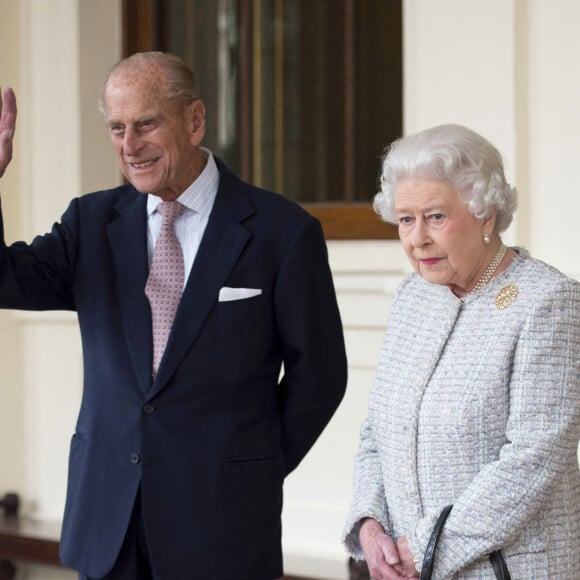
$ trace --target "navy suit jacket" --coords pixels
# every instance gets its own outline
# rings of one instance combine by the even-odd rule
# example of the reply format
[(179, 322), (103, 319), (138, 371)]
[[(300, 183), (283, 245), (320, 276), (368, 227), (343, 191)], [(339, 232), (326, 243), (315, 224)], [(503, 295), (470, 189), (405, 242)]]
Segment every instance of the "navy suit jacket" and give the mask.
[[(52, 231), (29, 244), (0, 245), (0, 307), (22, 309), (66, 309), (78, 312), (84, 359), (84, 381), (82, 402), (70, 449), (69, 476), (61, 546), (62, 563), (91, 577), (101, 577), (113, 566), (126, 532), (137, 491), (141, 488), (144, 516), (153, 565), (160, 579), (270, 580), (282, 574), (281, 533), (282, 484), (285, 476), (297, 466), (327, 424), (343, 396), (347, 381), (343, 334), (320, 223), (288, 199), (241, 182), (220, 162), (220, 185), (210, 218), (180, 304), (168, 345), (154, 382), (151, 377), (152, 355), (151, 312), (144, 290), (148, 273), (146, 197), (128, 185), (75, 198)], [(261, 294), (248, 299), (220, 302), (218, 298), (221, 287), (261, 289)]]

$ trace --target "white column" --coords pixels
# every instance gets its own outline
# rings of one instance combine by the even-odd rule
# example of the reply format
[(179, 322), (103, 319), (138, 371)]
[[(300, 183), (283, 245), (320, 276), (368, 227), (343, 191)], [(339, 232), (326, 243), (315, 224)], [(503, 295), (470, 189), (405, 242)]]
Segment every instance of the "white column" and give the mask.
[[(503, 155), (508, 179), (517, 182), (515, 116), (519, 98), (516, 84), (515, 1), (509, 0), (403, 0), (404, 16), (404, 133), (411, 134), (438, 124), (451, 123), (464, 125), (478, 132), (491, 141)], [(515, 233), (512, 228), (505, 238), (508, 243), (515, 242)]]
[(530, 248), (535, 256), (543, 259), (574, 277), (580, 279), (580, 261), (578, 257), (578, 216), (580, 212), (580, 66), (578, 62), (580, 43), (577, 26), (580, 21), (580, 3), (574, 0), (552, 0), (548, 2), (541, 0), (520, 0), (528, 11), (525, 23), (528, 42), (527, 60), (521, 63), (527, 72), (526, 78), (529, 97), (527, 120), (529, 142), (528, 177), (529, 194), (531, 199), (529, 229)]
[[(26, 239), (48, 230), (60, 216), (72, 198), (95, 188), (111, 187), (119, 183), (119, 176), (106, 132), (98, 115), (96, 105), (101, 83), (107, 70), (120, 57), (120, 0), (101, 0), (97, 3), (78, 0), (21, 0), (21, 63), (22, 79), (19, 103), (19, 146), (17, 152), (22, 163), (21, 184)], [(80, 401), (82, 377), (81, 348), (75, 316), (69, 313), (29, 313), (16, 315), (23, 333), (22, 359), (23, 390), (25, 394), (24, 417), (25, 448), (24, 452), (25, 484), (22, 489), (26, 510), (35, 517), (60, 519), (64, 504), (68, 449)]]
[[(19, 491), (24, 483), (24, 444), (22, 438), (23, 433), (24, 395), (22, 387), (22, 338), (20, 326), (15, 322), (13, 312), (0, 310), (0, 496), (9, 491)], [(20, 12), (18, 4), (10, 0), (0, 0), (0, 84), (2, 88), (11, 86), (19, 96), (21, 83), (20, 60)], [(6, 241), (14, 241), (22, 236), (20, 188), (21, 165), (19, 151), (20, 132), (17, 131), (15, 145), (17, 150), (10, 166), (0, 181), (0, 195), (3, 213), (8, 217), (4, 224)]]
[(349, 368), (348, 388), (345, 398), (331, 422), (313, 448), (300, 465), (287, 479), (284, 494), (283, 541), (285, 573), (320, 579), (347, 580), (347, 554), (340, 540), (352, 495), (353, 461), (358, 445), (360, 427), (367, 413), (368, 396), (372, 385), (388, 314), (394, 291), (410, 268), (398, 241), (366, 241), (346, 242), (337, 241), (329, 243), (329, 254), (344, 328)]
[[(20, 187), (25, 239), (48, 230), (60, 216), (72, 198), (88, 191), (117, 185), (119, 178), (106, 132), (98, 115), (96, 104), (100, 85), (108, 68), (121, 56), (121, 15), (120, 0), (101, 0), (94, 2), (79, 0), (20, 0), (20, 60), (22, 79), (19, 94), (19, 145), (17, 151), (22, 166)], [(71, 313), (29, 313), (14, 315), (22, 340), (20, 354), (12, 363), (23, 382), (18, 386), (23, 394), (22, 430), (24, 434), (23, 454), (20, 460), (25, 473), (20, 490), (25, 501), (24, 510), (32, 517), (43, 519), (61, 519), (64, 503), (69, 442), (80, 403), (82, 375), (81, 349), (76, 320)], [(22, 575), (30, 580), (77, 578), (74, 573), (43, 566), (23, 565), (19, 565)]]

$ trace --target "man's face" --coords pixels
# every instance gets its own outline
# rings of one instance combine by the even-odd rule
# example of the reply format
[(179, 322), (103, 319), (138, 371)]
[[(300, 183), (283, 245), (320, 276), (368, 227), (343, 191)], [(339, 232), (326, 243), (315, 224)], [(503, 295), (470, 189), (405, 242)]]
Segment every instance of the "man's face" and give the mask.
[(167, 201), (174, 200), (192, 183), (202, 170), (204, 162), (198, 147), (205, 133), (205, 107), (199, 99), (181, 110), (165, 98), (163, 88), (164, 72), (157, 68), (142, 71), (119, 70), (108, 81), (105, 92), (105, 110), (112, 143), (122, 172), (130, 183), (141, 192), (154, 194)]

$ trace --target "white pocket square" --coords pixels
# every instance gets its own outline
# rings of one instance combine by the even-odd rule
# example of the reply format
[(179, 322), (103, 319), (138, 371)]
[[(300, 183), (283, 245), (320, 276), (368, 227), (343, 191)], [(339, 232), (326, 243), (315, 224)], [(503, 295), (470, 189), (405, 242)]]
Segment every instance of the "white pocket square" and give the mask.
[(222, 302), (240, 300), (254, 297), (262, 294), (262, 289), (247, 288), (221, 287), (217, 301)]

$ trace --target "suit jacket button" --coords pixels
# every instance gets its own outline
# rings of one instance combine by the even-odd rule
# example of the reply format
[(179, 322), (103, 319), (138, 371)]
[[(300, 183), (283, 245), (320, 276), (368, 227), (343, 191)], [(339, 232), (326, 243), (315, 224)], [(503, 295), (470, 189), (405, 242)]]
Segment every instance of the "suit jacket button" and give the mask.
[(135, 453), (132, 453), (130, 456), (130, 462), (133, 464), (137, 464), (140, 462), (140, 458), (139, 454)]
[(145, 404), (142, 409), (145, 414), (152, 414), (155, 410), (154, 406), (151, 404)]

